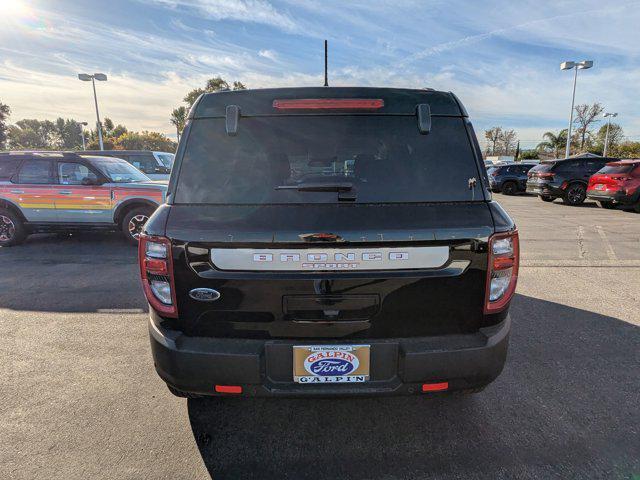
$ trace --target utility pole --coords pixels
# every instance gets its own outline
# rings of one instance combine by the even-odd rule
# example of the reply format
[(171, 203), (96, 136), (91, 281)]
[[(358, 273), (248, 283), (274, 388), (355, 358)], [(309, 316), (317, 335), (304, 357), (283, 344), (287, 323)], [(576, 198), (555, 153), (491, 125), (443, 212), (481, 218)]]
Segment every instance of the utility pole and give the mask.
[(608, 149), (609, 133), (610, 129), (611, 117), (615, 117), (619, 114), (615, 113), (604, 113), (603, 116), (604, 117), (608, 119), (606, 133), (605, 137), (605, 141), (603, 155), (605, 157), (607, 157)]

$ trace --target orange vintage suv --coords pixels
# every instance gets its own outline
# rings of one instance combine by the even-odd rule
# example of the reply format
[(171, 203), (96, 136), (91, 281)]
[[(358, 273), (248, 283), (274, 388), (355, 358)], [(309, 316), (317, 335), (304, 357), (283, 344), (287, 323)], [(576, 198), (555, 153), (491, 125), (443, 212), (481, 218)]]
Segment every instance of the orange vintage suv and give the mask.
[(51, 231), (102, 229), (120, 229), (130, 243), (137, 243), (141, 229), (155, 209), (165, 201), (166, 185), (152, 182), (148, 177), (127, 162), (118, 158), (80, 155), (68, 152), (0, 152), (0, 246), (10, 246), (19, 244), (31, 233)]

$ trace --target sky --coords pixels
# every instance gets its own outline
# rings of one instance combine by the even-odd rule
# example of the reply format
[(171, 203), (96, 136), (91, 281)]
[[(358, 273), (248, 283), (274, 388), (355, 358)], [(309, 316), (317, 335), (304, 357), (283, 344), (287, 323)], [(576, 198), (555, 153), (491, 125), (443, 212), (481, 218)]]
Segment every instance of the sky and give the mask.
[(466, 107), (480, 137), (484, 129), (494, 126), (516, 129), (524, 149), (536, 146), (544, 131), (567, 128), (574, 74), (559, 69), (562, 60), (594, 60), (594, 68), (578, 73), (576, 104), (601, 102), (609, 112), (618, 112), (617, 120), (630, 140), (640, 140), (640, 0), (627, 1), (517, 0), (460, 1), (450, 0), (363, 1), (259, 0), (122, 0), (94, 1), (0, 0), (0, 102), (10, 105), (12, 123), (23, 118), (53, 119), (60, 117), (96, 122), (90, 84), (78, 81), (77, 73), (105, 72), (109, 81), (97, 83), (100, 113), (134, 130), (155, 130), (176, 137), (168, 116), (190, 89), (203, 85), (207, 78), (219, 75), (229, 81), (239, 80), (250, 88), (323, 85), (323, 39), (329, 40), (329, 79), (332, 86), (382, 86), (416, 88), (429, 87), (456, 93)]

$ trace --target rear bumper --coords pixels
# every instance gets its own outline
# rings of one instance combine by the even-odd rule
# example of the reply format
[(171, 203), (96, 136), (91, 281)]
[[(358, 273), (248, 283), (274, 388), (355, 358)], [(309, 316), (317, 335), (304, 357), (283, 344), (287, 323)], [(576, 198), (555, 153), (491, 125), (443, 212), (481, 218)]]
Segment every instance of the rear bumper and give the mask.
[(526, 185), (526, 193), (557, 198), (564, 196), (564, 191), (560, 188), (552, 185), (548, 183), (532, 183), (528, 182)]
[(633, 203), (633, 199), (631, 195), (627, 195), (622, 191), (609, 191), (587, 190), (587, 198), (592, 200), (606, 202), (612, 202), (622, 204), (628, 204)]
[(510, 329), (509, 315), (500, 324), (481, 330), (476, 334), (393, 339), (357, 340), (358, 344), (371, 344), (371, 362), (370, 381), (366, 383), (302, 385), (293, 382), (292, 346), (303, 344), (334, 344), (348, 342), (326, 340), (318, 341), (258, 340), (219, 338), (188, 337), (174, 330), (164, 329), (151, 319), (150, 323), (150, 338), (155, 367), (160, 377), (172, 387), (185, 392), (214, 396), (214, 385), (242, 385), (242, 396), (324, 396), (347, 395), (406, 395), (420, 393), (422, 383), (449, 382), (449, 391), (480, 387), (490, 383), (501, 373), (506, 359)]

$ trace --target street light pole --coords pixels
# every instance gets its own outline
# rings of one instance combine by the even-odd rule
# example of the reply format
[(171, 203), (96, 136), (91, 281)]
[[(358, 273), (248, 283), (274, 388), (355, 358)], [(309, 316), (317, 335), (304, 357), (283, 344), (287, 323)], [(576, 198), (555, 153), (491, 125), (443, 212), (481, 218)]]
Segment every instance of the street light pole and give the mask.
[(99, 114), (97, 98), (95, 83), (95, 80), (102, 81), (107, 81), (107, 76), (102, 73), (94, 73), (93, 75), (87, 74), (78, 74), (78, 78), (82, 81), (91, 81), (93, 88), (94, 100), (96, 112), (98, 137), (100, 150), (104, 150), (102, 132), (101, 124)]
[(603, 153), (603, 157), (607, 157), (608, 147), (608, 141), (610, 128), (611, 118), (617, 116), (617, 113), (606, 113), (602, 116), (608, 119), (606, 132), (605, 139), (604, 149)]
[[(92, 76), (92, 82), (94, 97), (95, 107), (96, 111), (97, 125), (98, 132), (99, 146), (101, 151), (104, 150), (102, 132), (101, 124), (99, 114), (95, 84), (95, 78), (96, 77)], [(574, 88), (575, 90), (575, 85)]]
[(84, 126), (88, 125), (87, 124), (87, 122), (80, 122), (81, 128), (82, 147), (84, 152), (86, 150), (86, 146), (84, 132)]
[(569, 61), (563, 62), (560, 66), (561, 70), (575, 69), (574, 77), (570, 117), (567, 136), (565, 152), (565, 158), (568, 158), (570, 154), (570, 146), (572, 130), (573, 114), (574, 108), (578, 69), (590, 69), (593, 65), (593, 61), (587, 61), (587, 60), (580, 62)]

